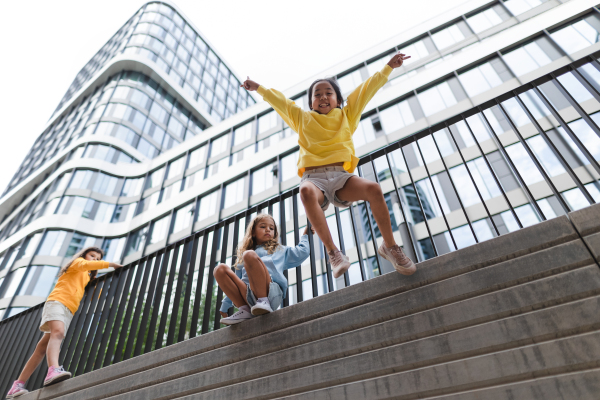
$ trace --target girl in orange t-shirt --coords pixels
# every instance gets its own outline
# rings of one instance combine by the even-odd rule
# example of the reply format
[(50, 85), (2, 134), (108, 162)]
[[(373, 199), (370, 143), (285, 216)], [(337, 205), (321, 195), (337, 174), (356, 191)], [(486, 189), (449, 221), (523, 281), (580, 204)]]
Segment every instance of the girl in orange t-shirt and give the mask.
[(58, 280), (54, 288), (48, 297), (43, 310), (40, 330), (45, 333), (38, 343), (34, 352), (26, 364), (17, 381), (14, 382), (7, 396), (8, 400), (29, 392), (25, 388), (25, 384), (46, 355), (49, 369), (44, 383), (44, 387), (71, 377), (71, 373), (64, 370), (58, 361), (61, 343), (83, 296), (85, 287), (96, 275), (98, 270), (110, 267), (116, 269), (123, 266), (119, 264), (105, 261), (100, 261), (105, 253), (100, 248), (94, 247), (88, 247), (75, 255), (71, 261), (60, 270)]

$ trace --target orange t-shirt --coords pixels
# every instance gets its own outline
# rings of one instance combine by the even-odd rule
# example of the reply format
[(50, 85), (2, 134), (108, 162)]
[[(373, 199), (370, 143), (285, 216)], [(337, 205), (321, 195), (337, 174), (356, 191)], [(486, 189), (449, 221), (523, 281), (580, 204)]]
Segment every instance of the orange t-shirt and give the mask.
[(65, 305), (73, 314), (77, 311), (84, 293), (84, 289), (90, 280), (89, 271), (105, 269), (109, 267), (109, 262), (105, 261), (88, 261), (81, 257), (73, 261), (67, 271), (58, 278), (56, 285), (46, 300), (58, 301)]

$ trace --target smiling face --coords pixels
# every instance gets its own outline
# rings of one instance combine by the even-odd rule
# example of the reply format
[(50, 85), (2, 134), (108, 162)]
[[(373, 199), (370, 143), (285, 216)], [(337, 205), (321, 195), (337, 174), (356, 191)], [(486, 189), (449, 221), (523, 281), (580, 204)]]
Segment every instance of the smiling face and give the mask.
[(255, 238), (258, 245), (260, 245), (267, 242), (275, 237), (275, 225), (274, 221), (270, 218), (261, 218), (255, 225), (253, 231), (253, 235)]
[(326, 114), (333, 109), (339, 107), (341, 103), (341, 99), (338, 99), (336, 92), (331, 84), (327, 81), (320, 81), (314, 85), (312, 94), (311, 103), (311, 109), (321, 114)]
[(95, 251), (90, 251), (84, 256), (85, 260), (92, 261), (100, 260), (102, 259), (102, 255), (99, 253)]

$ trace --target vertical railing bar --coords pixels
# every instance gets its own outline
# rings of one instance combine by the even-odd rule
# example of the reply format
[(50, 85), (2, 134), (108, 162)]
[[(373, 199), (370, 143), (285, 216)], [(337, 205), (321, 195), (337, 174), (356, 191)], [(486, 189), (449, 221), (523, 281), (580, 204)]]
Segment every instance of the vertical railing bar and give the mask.
[(519, 218), (510, 202), (506, 193), (503, 188), (501, 183), (498, 178), (494, 169), (493, 168), (474, 133), (468, 122), (465, 117), (464, 121), (469, 131), (489, 169), (493, 177), (505, 200), (510, 209), (512, 214), (520, 228), (523, 228)]
[[(158, 315), (160, 310), (160, 305), (162, 298), (162, 294), (170, 257), (172, 249), (172, 246), (168, 246), (162, 256), (160, 266), (157, 271), (158, 275), (158, 280), (151, 282), (155, 285), (151, 303), (152, 307), (152, 314), (148, 330), (148, 336), (145, 343), (144, 349), (144, 353), (150, 352), (152, 349), (154, 335), (158, 319)], [(138, 335), (138, 339), (141, 343), (144, 339), (145, 330), (140, 329)], [(136, 344), (136, 351), (137, 349), (137, 342)], [(134, 354), (136, 357), (138, 354)]]
[(65, 365), (65, 356), (73, 342), (73, 338), (75, 334), (76, 330), (75, 329), (78, 324), (84, 309), (88, 296), (88, 291), (85, 291), (81, 301), (78, 311), (74, 314), (70, 324), (69, 328), (65, 334), (65, 338), (63, 341), (59, 355), (59, 361), (61, 365)]
[[(220, 263), (225, 264), (227, 257), (228, 242), (229, 232), (229, 225), (231, 224), (226, 222), (223, 228), (223, 239), (221, 243)], [(219, 311), (223, 298), (223, 292), (221, 288), (217, 285), (217, 297), (215, 305), (215, 317), (214, 321), (213, 330), (217, 331), (220, 327), (220, 320), (221, 316)]]
[(326, 248), (324, 244), (322, 244), (322, 250), (324, 253), (324, 257), (326, 269), (327, 283), (328, 292), (332, 292), (334, 291), (333, 284), (333, 278), (332, 273), (331, 266), (327, 252)]
[[(479, 189), (477, 184), (474, 179), (467, 162), (454, 136), (446, 122), (446, 127), (457, 149), (461, 159), (467, 171), (473, 185), (484, 208), (489, 219), (493, 226), (497, 236), (501, 236), (495, 222)], [(470, 222), (469, 224), (474, 236), (477, 243), (479, 243), (479, 240)], [(461, 115), (464, 122), (465, 120), (464, 115)], [(471, 219), (466, 214), (468, 221)], [(460, 200), (460, 197), (457, 191), (457, 196)]]
[[(478, 241), (478, 239), (473, 227), (470, 219), (467, 213), (461, 198), (459, 194), (453, 179), (442, 155), (434, 135), (433, 132), (431, 135), (435, 146), (444, 167), (446, 173), (458, 200), (462, 211), (466, 219), (475, 240)], [(445, 124), (447, 130), (451, 136), (453, 136), (447, 124)], [(451, 236), (456, 249), (458, 249), (455, 242), (452, 233)], [(453, 138), (456, 145), (456, 142)]]
[(192, 314), (192, 318), (190, 326), (190, 333), (189, 337), (192, 338), (197, 335), (197, 327), (199, 316), (199, 310), (202, 297), (202, 290), (204, 275), (204, 271), (208, 241), (209, 234), (212, 230), (206, 229), (203, 236), (201, 254), (199, 262), (198, 273), (198, 277), (196, 285), (196, 290), (193, 310)]
[[(449, 234), (451, 238), (453, 244), (456, 250), (458, 250), (454, 236), (448, 222), (440, 200), (439, 199), (435, 186), (431, 177), (431, 175), (427, 166), (427, 163), (424, 158), (418, 140), (415, 140), (415, 143), (424, 166), (436, 200)], [(433, 135), (430, 129), (429, 134), (433, 140)], [(467, 217), (467, 221), (469, 221), (469, 217), (465, 214), (466, 219)], [(477, 238), (474, 234), (476, 242)]]
[(109, 349), (107, 346), (109, 339), (118, 335), (118, 331), (114, 329), (115, 318), (122, 302), (122, 294), (125, 283), (135, 265), (130, 265), (128, 268), (126, 267), (116, 271), (119, 276), (118, 284), (112, 298), (113, 299), (101, 342), (99, 348), (99, 352), (96, 358), (93, 369), (95, 370), (102, 367), (103, 362)]
[[(233, 267), (237, 260), (237, 252), (238, 242), (239, 230), (241, 222), (241, 218), (244, 218), (245, 223), (247, 221), (248, 213), (247, 210), (243, 215), (243, 217), (240, 215), (237, 216), (234, 222), (234, 230), (232, 244), (232, 255), (231, 268), (235, 273), (235, 267)], [(227, 312), (228, 315), (232, 315), (232, 306)]]
[(585, 156), (597, 173), (600, 175), (600, 165), (574, 132), (568, 124), (560, 115), (558, 112), (545, 96), (539, 89), (540, 88), (534, 86), (533, 89), (540, 99), (548, 109), (554, 117), (563, 128), (568, 135), (578, 148)]
[[(166, 291), (164, 294), (164, 300), (162, 298), (158, 301), (163, 303), (162, 311), (160, 316), (160, 320), (155, 343), (155, 350), (162, 348), (169, 308), (170, 304), (171, 296), (175, 273), (177, 269), (177, 260), (179, 253), (179, 243), (171, 245), (171, 255), (170, 269), (168, 273), (168, 281), (166, 275), (162, 281), (163, 285), (160, 285), (164, 288), (164, 281), (167, 280)], [(163, 296), (164, 289), (162, 290), (161, 297)], [(165, 270), (169, 268), (168, 263)]]
[(600, 94), (596, 88), (592, 85), (590, 83), (576, 68), (570, 67), (572, 68), (570, 72), (574, 75), (579, 82), (589, 91), (596, 100), (596, 101), (600, 102)]
[(187, 281), (183, 304), (181, 319), (183, 326), (180, 328), (178, 336), (178, 342), (185, 340), (185, 336), (187, 328), (187, 322), (188, 318), (191, 295), (193, 284), (193, 280), (195, 264), (199, 242), (200, 234), (194, 234), (192, 243), (191, 254), (189, 260), (187, 275)]
[[(180, 319), (179, 312), (179, 306), (181, 298), (181, 294), (185, 272), (185, 268), (190, 248), (190, 244), (194, 238), (186, 238), (178, 247), (183, 246), (182, 251), (181, 262), (178, 269), (176, 269), (178, 277), (171, 314), (171, 318), (167, 338), (166, 346), (173, 344), (175, 339), (175, 331), (177, 328), (177, 322), (180, 321), (183, 323), (183, 330), (185, 330), (186, 320)], [(182, 329), (181, 323), (178, 330)], [(175, 262), (178, 260), (175, 257)]]
[(553, 143), (542, 128), (521, 99), (517, 94), (515, 97), (520, 106), (521, 106), (535, 127), (538, 132), (542, 137), (546, 143), (557, 157), (559, 161), (563, 167), (577, 186), (582, 192), (590, 204), (595, 204), (594, 200), (578, 178), (574, 171), (568, 164), (560, 152)]
[(207, 279), (207, 288), (205, 298), (205, 305), (204, 309), (202, 329), (201, 333), (205, 334), (209, 332), (210, 315), (211, 311), (212, 299), (212, 293), (214, 285), (214, 271), (216, 260), (216, 254), (218, 246), (219, 238), (219, 230), (224, 228), (216, 226), (214, 231), (212, 248), (211, 253), (209, 264), (209, 269)]
[(90, 307), (95, 287), (88, 285), (85, 290), (84, 296), (80, 304), (80, 306), (74, 317), (69, 330), (73, 332), (63, 360), (63, 365), (66, 370), (70, 369), (72, 357), (79, 339), (82, 333), (82, 328)]
[(85, 368), (92, 356), (91, 349), (92, 344), (99, 333), (99, 320), (102, 315), (107, 296), (110, 290), (110, 286), (113, 278), (106, 275), (100, 278), (103, 283), (99, 296), (91, 323), (88, 329), (86, 329), (85, 344), (81, 353), (81, 359), (74, 374), (75, 376), (85, 372)]
[[(279, 226), (279, 230), (280, 242), (283, 246), (287, 246), (287, 229), (286, 225), (285, 204), (284, 205), (285, 200), (280, 193), (278, 197), (279, 207), (279, 219), (280, 221)], [(284, 294), (284, 298), (282, 308), (289, 306), (289, 285)], [(288, 270), (284, 270), (284, 276), (289, 283)]]
[[(128, 325), (131, 320), (129, 335), (120, 334), (119, 340), (116, 351), (113, 363), (130, 358), (133, 350), (135, 353), (134, 343), (137, 337), (138, 325), (140, 325), (140, 330), (145, 330), (146, 325), (149, 317), (149, 311), (152, 300), (153, 283), (157, 274), (153, 272), (153, 277), (151, 283), (152, 288), (146, 292), (151, 271), (156, 271), (162, 254), (162, 250), (152, 255), (148, 255), (142, 267), (141, 262), (137, 267), (135, 273), (135, 279), (132, 287), (129, 282), (127, 288), (132, 288), (127, 304), (127, 308), (123, 322)], [(138, 354), (141, 353), (142, 340), (139, 340), (139, 346)], [(142, 315), (142, 321), (138, 324), (141, 313)], [(146, 299), (146, 306), (144, 307), (144, 299)], [(146, 311), (142, 314), (143, 307)], [(134, 314), (133, 318), (131, 319), (132, 312)], [(154, 261), (154, 268), (151, 267)], [(142, 282), (140, 286), (140, 279)]]
[[(371, 239), (376, 260), (379, 274), (380, 275), (382, 274), (380, 257), (378, 251), (377, 242), (371, 219), (370, 210), (370, 203), (363, 201), (364, 206), (370, 233), (371, 233)], [(371, 166), (374, 173), (376, 182), (378, 183), (377, 174), (372, 160), (370, 160)], [(364, 177), (362, 175), (362, 168), (357, 166), (357, 170), (360, 177)]]
[(570, 207), (566, 203), (552, 182), (550, 177), (546, 173), (543, 167), (539, 162), (531, 149), (524, 139), (519, 131), (513, 121), (508, 118), (508, 114), (502, 105), (496, 99), (496, 103), (502, 112), (505, 118), (509, 119), (509, 122), (521, 144), (522, 144), (528, 154), (547, 183), (565, 211), (567, 213), (571, 211)]
[(90, 325), (93, 318), (96, 314), (96, 307), (103, 292), (104, 280), (98, 280), (95, 285), (89, 309), (88, 311), (82, 328), (80, 337), (75, 350), (75, 354), (79, 357), (76, 364), (72, 362), (70, 368), (73, 375), (79, 375), (80, 371), (80, 367), (78, 366), (85, 364), (87, 358), (82, 356), (84, 354), (82, 350), (87, 343), (88, 333), (90, 329)]
[(420, 197), (413, 177), (403, 149), (401, 145), (400, 150), (403, 157), (404, 163), (406, 165), (408, 174), (418, 202), (424, 221), (434, 252), (435, 256), (439, 255), (438, 251), (432, 236), (427, 217), (424, 211)]
[[(511, 171), (517, 179), (525, 195), (532, 207), (534, 211), (537, 215), (542, 221), (546, 220), (546, 219), (543, 213), (518, 170), (510, 157), (507, 152), (499, 138), (493, 129), (487, 117), (479, 105), (478, 107), (480, 112), (498, 149), (502, 155), (504, 159), (508, 164)], [(520, 222), (518, 221), (520, 226), (522, 226)]]
[[(342, 229), (340, 212), (338, 207), (334, 207), (337, 227), (339, 240), (340, 242), (340, 249), (344, 255), (347, 255), (346, 252), (343, 234)], [(344, 283), (345, 287), (351, 286), (350, 285), (348, 272), (347, 270), (344, 274)]]
[(402, 204), (402, 198), (396, 181), (396, 177), (394, 175), (389, 158), (389, 152), (385, 151), (386, 160), (388, 165), (388, 168), (390, 172), (394, 186), (395, 191), (398, 198), (398, 202), (404, 221), (407, 230), (407, 234), (409, 238), (410, 244), (416, 259), (415, 262), (419, 262), (418, 253), (414, 244), (415, 239), (413, 236), (412, 231), (409, 224), (409, 221), (406, 215), (404, 208)]
[[(105, 329), (105, 326), (109, 316), (112, 312), (111, 302), (113, 302), (117, 288), (121, 280), (122, 271), (118, 270), (111, 274), (110, 286), (109, 289), (104, 291), (107, 295), (107, 297), (102, 308), (102, 313), (98, 323), (92, 344), (90, 350), (90, 355), (85, 367), (84, 368), (84, 373), (90, 372), (96, 362), (101, 361), (103, 354), (103, 349), (99, 347), (101, 341), (106, 341), (110, 334), (110, 330), (107, 325)], [(100, 351), (101, 355), (97, 352)]]
[[(297, 195), (297, 189), (293, 189), (291, 198), (292, 206), (292, 214), (294, 226), (294, 244), (296, 247), (299, 243), (299, 229)], [(297, 298), (296, 300), (298, 304), (303, 301), (303, 291), (302, 268), (301, 264), (295, 268), (296, 276), (296, 288)]]
[(312, 293), (314, 298), (318, 296), (318, 290), (316, 274), (316, 270), (315, 249), (313, 234), (312, 234), (310, 221), (307, 216), (307, 230), (309, 241), (310, 254), (309, 259), (310, 259), (311, 275)]
[[(2, 354), (2, 358), (7, 360), (6, 367), (1, 368), (6, 372), (0, 385), (0, 387), (5, 387), (19, 376), (15, 374), (21, 373), (17, 366), (20, 364), (20, 360), (17, 354), (24, 348), (30, 333), (34, 331), (33, 326), (34, 322), (33, 318), (25, 318), (22, 316), (17, 319), (18, 325), (14, 331), (17, 337), (13, 337), (10, 342), (9, 352), (4, 351)], [(29, 316), (33, 313), (30, 312), (25, 315)]]
[(600, 129), (597, 124), (593, 120), (587, 113), (564, 87), (557, 78), (555, 74), (551, 72), (552, 81), (560, 92), (577, 112), (581, 116), (594, 132), (600, 138)]
[[(137, 292), (137, 284), (139, 280), (134, 284), (136, 289), (130, 293), (125, 292), (131, 288), (131, 284), (134, 275), (139, 275), (143, 269), (142, 265), (144, 265), (148, 262), (148, 258), (142, 260), (135, 266), (131, 266), (127, 269), (128, 275), (123, 288), (119, 290), (121, 291), (119, 304), (112, 332), (102, 366), (103, 367), (112, 364), (115, 350), (115, 346), (117, 346), (117, 338), (119, 339), (123, 338), (122, 344), (125, 342), (126, 330), (121, 328), (126, 326), (129, 327), (129, 318), (122, 319), (127, 304), (134, 303)], [(130, 318), (131, 313), (129, 315)]]
[(367, 268), (368, 262), (365, 264), (363, 260), (359, 233), (358, 232), (356, 222), (355, 224), (354, 211), (355, 209), (353, 208), (355, 204), (350, 204), (349, 210), (351, 221), (353, 229), (353, 233), (357, 249), (357, 252), (359, 260), (359, 267), (361, 274), (361, 278), (363, 282), (367, 280), (365, 272), (366, 268)]
[[(26, 350), (25, 357), (27, 357), (24, 361), (26, 362), (28, 359), (33, 353), (39, 341), (43, 337), (43, 333), (38, 330), (34, 328), (34, 334), (33, 339), (30, 343), (29, 347)], [(41, 369), (40, 367), (44, 365), (43, 361), (34, 372), (30, 378), (27, 386), (30, 390), (34, 389), (33, 385), (37, 376), (36, 372)], [(36, 322), (41, 321), (42, 309), (40, 308), (35, 311), (33, 317)], [(23, 363), (20, 369), (18, 369), (22, 371), (25, 365), (25, 363)], [(6, 387), (4, 387), (4, 390), (9, 389)]]

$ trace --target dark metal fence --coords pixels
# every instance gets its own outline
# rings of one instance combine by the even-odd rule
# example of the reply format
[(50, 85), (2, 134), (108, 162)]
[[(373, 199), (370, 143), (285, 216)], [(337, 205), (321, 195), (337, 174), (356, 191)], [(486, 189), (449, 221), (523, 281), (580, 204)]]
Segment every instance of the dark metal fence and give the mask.
[[(600, 65), (593, 57), (588, 57), (363, 157), (357, 174), (381, 183), (390, 208), (397, 237), (410, 257), (418, 262), (549, 218), (549, 210), (558, 215), (582, 206), (576, 199), (584, 199), (587, 205), (598, 202), (598, 178), (600, 174), (600, 130), (592, 113), (600, 110)], [(235, 263), (235, 250), (249, 220), (258, 212), (269, 212), (280, 224), (281, 242), (285, 245), (298, 244), (305, 221), (304, 211), (299, 200), (299, 189), (295, 188), (193, 234), (90, 283), (66, 335), (60, 355), (60, 363), (77, 376), (220, 328), (219, 307), (223, 297), (213, 278), (214, 267), (220, 262)], [(330, 265), (321, 240), (309, 233), (311, 256), (303, 265), (289, 270), (290, 287), (283, 307), (392, 271), (391, 265), (377, 255), (376, 249), (381, 236), (368, 204), (358, 203), (327, 216), (335, 243), (352, 258), (352, 267), (342, 278), (333, 279)], [(5, 393), (33, 351), (41, 335), (38, 329), (43, 303), (0, 322), (0, 392)], [(40, 388), (46, 371), (45, 362), (34, 374), (27, 385), (30, 390)], [(541, 200), (556, 204), (553, 209)], [(480, 229), (483, 221), (490, 231)]]

